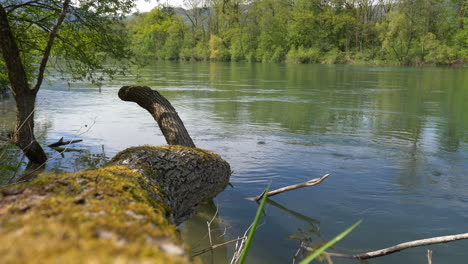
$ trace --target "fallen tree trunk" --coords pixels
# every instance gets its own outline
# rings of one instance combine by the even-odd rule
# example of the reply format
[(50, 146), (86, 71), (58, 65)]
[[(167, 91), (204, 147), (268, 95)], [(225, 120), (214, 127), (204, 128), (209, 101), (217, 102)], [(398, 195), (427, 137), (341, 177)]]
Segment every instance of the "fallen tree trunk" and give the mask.
[[(129, 148), (116, 155), (106, 167), (94, 170), (59, 174), (41, 174), (31, 182), (0, 189), (0, 255), (3, 263), (112, 263), (116, 262), (129, 263), (191, 263), (175, 226), (190, 215), (194, 206), (203, 201), (213, 197), (223, 190), (228, 184), (231, 171), (228, 163), (215, 153), (189, 146), (170, 145), (157, 147), (149, 146)], [(176, 129), (166, 133), (176, 139), (180, 136), (179, 132), (188, 135), (186, 130), (181, 132)], [(131, 90), (139, 91), (137, 86)], [(144, 92), (148, 92), (147, 88), (143, 87)]]

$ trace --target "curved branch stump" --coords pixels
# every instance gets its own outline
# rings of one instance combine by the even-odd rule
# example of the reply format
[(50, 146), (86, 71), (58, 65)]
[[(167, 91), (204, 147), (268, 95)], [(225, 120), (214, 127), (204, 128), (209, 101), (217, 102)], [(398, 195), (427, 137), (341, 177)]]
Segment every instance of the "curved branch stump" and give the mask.
[(229, 164), (218, 155), (212, 152), (196, 148), (176, 112), (167, 100), (158, 93), (147, 87), (123, 87), (118, 94), (122, 99), (135, 102), (150, 112), (158, 123), (170, 146), (145, 146), (129, 148), (119, 153), (103, 168), (73, 173), (51, 174), (40, 174), (33, 182), (0, 188), (0, 255), (3, 263), (112, 263), (116, 262), (129, 263), (191, 263), (174, 223), (180, 223), (191, 214), (194, 206), (207, 199), (214, 197), (227, 186), (231, 172)]
[(195, 147), (195, 146), (184, 125), (174, 108), (167, 99), (162, 96), (159, 92), (155, 91), (148, 87), (144, 86), (124, 86), (119, 90), (118, 95), (121, 100), (134, 102), (149, 112), (157, 122), (166, 140), (169, 145), (180, 145), (190, 147)]

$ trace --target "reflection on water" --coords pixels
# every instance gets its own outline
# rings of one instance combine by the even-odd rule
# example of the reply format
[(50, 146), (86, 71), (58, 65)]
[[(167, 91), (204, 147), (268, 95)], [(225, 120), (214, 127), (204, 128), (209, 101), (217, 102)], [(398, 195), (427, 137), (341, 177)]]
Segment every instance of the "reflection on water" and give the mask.
[[(330, 173), (331, 177), (318, 186), (296, 190), (272, 198), (276, 205), (268, 204), (249, 259), (254, 263), (291, 263), (298, 246), (298, 241), (286, 239), (307, 230), (320, 228), (320, 237), (312, 237), (313, 243), (328, 240), (361, 218), (364, 222), (339, 244), (339, 248), (356, 252), (383, 247), (409, 240), (465, 232), (468, 218), (468, 182), (466, 178), (468, 169), (468, 73), (467, 69), (372, 67), (305, 65), (196, 63), (177, 63), (161, 62), (140, 71), (137, 76), (128, 75), (104, 84), (101, 89), (83, 84), (72, 84), (70, 88), (62, 81), (53, 79), (40, 91), (36, 117), (38, 138), (45, 145), (55, 142), (62, 136), (67, 140), (80, 138), (85, 141), (72, 146), (81, 152), (66, 152), (63, 157), (48, 148), (48, 156), (57, 156), (48, 165), (48, 170), (73, 171), (101, 165), (119, 151), (131, 146), (147, 144), (155, 145), (166, 144), (152, 117), (135, 104), (120, 101), (116, 94), (122, 85), (142, 84), (157, 89), (173, 103), (198, 147), (214, 150), (229, 161), (234, 172), (230, 182), (234, 185), (214, 199), (218, 209), (217, 224), (212, 226), (220, 242), (232, 240), (243, 234), (255, 214), (257, 204), (243, 198), (258, 195), (272, 179), (274, 188), (301, 182)], [(206, 223), (213, 217), (215, 208), (209, 210), (184, 224), (186, 237), (197, 251), (208, 244), (197, 246), (207, 230)], [(460, 263), (467, 259), (466, 241), (432, 247), (435, 255), (446, 263)], [(370, 263), (425, 263), (425, 248), (402, 252)], [(14, 114), (13, 103), (1, 101), (0, 129), (12, 129)], [(203, 256), (205, 263), (224, 263), (232, 254), (234, 246), (230, 245)], [(22, 158), (14, 148), (7, 148), (8, 155), (2, 157), (2, 163), (13, 164)], [(354, 263), (337, 259), (334, 263)], [(320, 221), (319, 225), (305, 219)]]

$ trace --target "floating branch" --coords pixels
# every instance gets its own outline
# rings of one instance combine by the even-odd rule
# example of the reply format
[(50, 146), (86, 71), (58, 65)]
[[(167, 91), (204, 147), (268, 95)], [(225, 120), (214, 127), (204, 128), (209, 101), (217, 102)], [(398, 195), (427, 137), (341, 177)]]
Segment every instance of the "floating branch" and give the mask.
[[(330, 176), (330, 174), (326, 174), (320, 178), (316, 178), (302, 183), (297, 184), (284, 187), (268, 192), (268, 197), (272, 196), (288, 191), (304, 187), (314, 186), (319, 184), (325, 180), (326, 178)], [(247, 199), (255, 201), (257, 201), (261, 199), (265, 193), (266, 192), (264, 192), (259, 195), (260, 196), (247, 198)]]
[(60, 140), (52, 144), (51, 144), (47, 146), (52, 148), (61, 146), (66, 145), (72, 144), (84, 141), (82, 139), (67, 141), (63, 141), (63, 137), (59, 139)]
[[(425, 246), (434, 244), (445, 243), (454, 241), (459, 240), (468, 239), (468, 233), (463, 233), (465, 234), (461, 234), (445, 236), (436, 237), (424, 239), (411, 241), (403, 243), (390, 247), (374, 251), (359, 254), (351, 255), (335, 253), (326, 253), (333, 257), (349, 258), (358, 259), (360, 260), (374, 258), (392, 254), (399, 251), (410, 248)], [(314, 251), (315, 249), (308, 247), (304, 248), (309, 251)]]

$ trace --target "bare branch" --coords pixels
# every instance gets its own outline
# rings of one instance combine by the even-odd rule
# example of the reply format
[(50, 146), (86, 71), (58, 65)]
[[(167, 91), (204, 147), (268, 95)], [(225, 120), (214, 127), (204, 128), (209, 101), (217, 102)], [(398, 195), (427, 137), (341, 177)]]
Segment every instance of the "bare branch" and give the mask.
[(32, 0), (34, 1), (30, 1), (15, 5), (13, 5), (5, 6), (6, 11), (7, 9), (7, 14), (8, 14), (17, 9), (22, 7), (30, 5), (34, 3), (36, 3), (40, 0)]
[[(319, 184), (325, 180), (326, 178), (330, 176), (330, 174), (326, 174), (320, 178), (316, 178), (302, 183), (288, 186), (284, 187), (268, 192), (268, 197), (272, 196), (288, 191), (304, 187), (314, 186)], [(261, 199), (265, 193), (263, 191), (263, 193), (256, 197), (251, 197), (246, 199), (257, 201)]]
[(37, 81), (35, 87), (34, 85), (33, 91), (37, 92), (39, 89), (42, 83), (45, 69), (49, 58), (51, 49), (58, 32), (58, 30), (60, 26), (64, 20), (67, 13), (68, 5), (69, 7), (70, 0), (65, 0), (63, 4), (61, 12), (57, 21), (50, 33), (49, 36), (48, 40), (47, 45), (44, 52), (43, 57), (40, 64)]
[[(464, 233), (462, 234), (452, 235), (436, 237), (418, 240), (411, 241), (403, 243), (390, 247), (369, 252), (359, 254), (351, 255), (335, 253), (326, 253), (333, 257), (349, 258), (358, 259), (360, 260), (374, 258), (392, 254), (399, 251), (410, 248), (425, 246), (434, 244), (445, 243), (454, 241), (459, 240), (468, 239), (468, 233)], [(304, 248), (309, 251), (314, 251), (315, 249), (308, 247)]]

